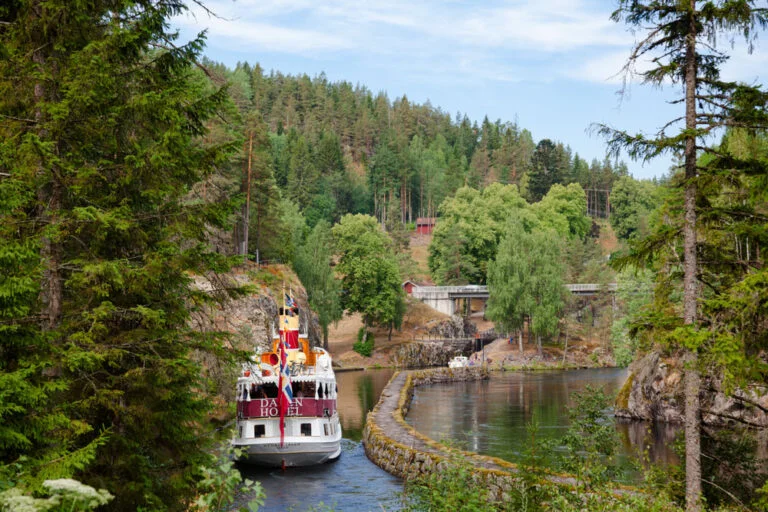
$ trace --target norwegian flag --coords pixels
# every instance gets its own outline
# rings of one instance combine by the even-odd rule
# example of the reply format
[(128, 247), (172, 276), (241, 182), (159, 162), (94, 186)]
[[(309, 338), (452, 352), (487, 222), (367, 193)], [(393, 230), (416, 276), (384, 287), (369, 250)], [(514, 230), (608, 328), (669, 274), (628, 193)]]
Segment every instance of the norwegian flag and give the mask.
[(285, 296), (285, 303), (288, 308), (294, 308), (297, 306), (295, 300), (286, 293)]
[(281, 391), (279, 397), (279, 416), (280, 438), (280, 446), (282, 447), (284, 443), (284, 434), (285, 416), (289, 406), (292, 404), (293, 398), (291, 381), (287, 361), (287, 348), (284, 337), (281, 330), (279, 349), (280, 365), (280, 370), (278, 387)]

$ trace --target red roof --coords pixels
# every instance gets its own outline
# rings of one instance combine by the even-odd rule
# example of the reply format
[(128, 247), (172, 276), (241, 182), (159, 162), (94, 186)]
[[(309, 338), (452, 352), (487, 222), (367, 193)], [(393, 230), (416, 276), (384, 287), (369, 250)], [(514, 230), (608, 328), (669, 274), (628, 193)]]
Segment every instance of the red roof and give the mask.
[(432, 217), (418, 217), (416, 221), (416, 226), (423, 225), (434, 225), (436, 221), (436, 218)]

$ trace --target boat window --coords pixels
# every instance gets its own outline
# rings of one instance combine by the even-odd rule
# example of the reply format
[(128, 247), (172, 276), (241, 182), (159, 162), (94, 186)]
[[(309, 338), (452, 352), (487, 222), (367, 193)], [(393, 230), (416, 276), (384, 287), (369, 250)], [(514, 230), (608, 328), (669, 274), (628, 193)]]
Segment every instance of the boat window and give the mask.
[(324, 433), (327, 437), (329, 434), (328, 424), (324, 424)]
[(301, 435), (304, 436), (311, 436), (312, 434), (311, 423), (302, 423), (301, 426)]
[(239, 432), (238, 437), (241, 438), (243, 437), (243, 428), (241, 425), (239, 428)]
[(264, 437), (265, 435), (265, 425), (263, 424), (256, 424), (254, 428), (254, 437)]
[(276, 384), (274, 383), (265, 383), (262, 387), (265, 394), (266, 394), (266, 398), (277, 398), (278, 396), (278, 389)]
[(315, 382), (292, 382), (292, 388), (294, 397), (301, 398), (309, 397), (310, 398), (314, 398), (315, 394)]

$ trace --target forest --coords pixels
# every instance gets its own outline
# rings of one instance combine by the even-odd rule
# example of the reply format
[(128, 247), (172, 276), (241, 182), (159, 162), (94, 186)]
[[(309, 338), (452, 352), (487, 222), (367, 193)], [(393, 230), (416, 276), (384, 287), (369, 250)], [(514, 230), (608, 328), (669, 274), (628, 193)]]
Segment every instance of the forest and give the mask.
[[(290, 207), (277, 205), (276, 197), (294, 204), (310, 229), (320, 220), (337, 223), (343, 215), (360, 213), (374, 216), (390, 232), (394, 224), (411, 225), (420, 217), (436, 217), (441, 203), (462, 187), (481, 189), (495, 183), (517, 185), (522, 197), (534, 203), (540, 200), (553, 184), (577, 183), (588, 192), (590, 207), (604, 217), (608, 215), (610, 189), (616, 180), (629, 174), (626, 164), (606, 158), (586, 160), (563, 143), (544, 138), (536, 143), (528, 130), (509, 122), (484, 120), (479, 124), (458, 113), (454, 117), (429, 104), (413, 104), (405, 97), (390, 100), (384, 92), (375, 94), (363, 87), (344, 82), (331, 83), (322, 75), (312, 78), (306, 75), (296, 77), (272, 71), (267, 74), (258, 64), (239, 63), (234, 69), (209, 61), (203, 61), (215, 84), (227, 85), (233, 104), (229, 117), (214, 122), (207, 140), (212, 144), (235, 137), (241, 140), (240, 152), (227, 169), (222, 168), (214, 186), (224, 194), (251, 189), (252, 212), (257, 209), (256, 219), (280, 219)], [(272, 221), (252, 221), (248, 252), (269, 259), (290, 259), (269, 236), (261, 236), (260, 232), (275, 225)], [(253, 186), (247, 187), (249, 160)]]
[[(658, 27), (637, 43), (631, 59), (661, 50), (658, 66), (642, 74), (647, 83), (669, 80), (682, 86), (680, 133), (649, 136), (598, 125), (607, 142), (607, 155), (578, 155), (563, 141), (535, 140), (526, 128), (497, 118), (477, 120), (343, 81), (263, 70), (255, 60), (228, 67), (204, 57), (205, 35), (181, 42), (167, 21), (188, 7), (176, 0), (45, 1), (11, 0), (0, 6), (0, 502), (4, 509), (64, 510), (61, 496), (72, 494), (71, 509), (148, 510), (209, 510), (241, 485), (230, 466), (217, 465), (213, 427), (207, 420), (217, 392), (201, 363), (206, 356), (231, 366), (247, 355), (226, 349), (227, 332), (194, 330), (189, 312), (251, 291), (229, 286), (212, 295), (193, 286), (194, 276), (223, 274), (243, 264), (281, 263), (292, 267), (305, 287), (328, 344), (328, 326), (347, 312), (360, 312), (366, 327), (399, 328), (407, 305), (401, 282), (423, 277), (408, 255), (409, 238), (418, 218), (437, 218), (429, 255), (429, 280), (438, 284), (488, 284), (491, 295), (487, 315), (507, 334), (528, 326), (539, 344), (558, 335), (567, 306), (562, 283), (618, 281), (619, 309), (611, 334), (616, 362), (625, 366), (652, 349), (682, 361), (685, 368), (686, 456), (683, 490), (659, 487), (677, 505), (695, 511), (729, 502), (703, 485), (700, 394), (714, 374), (726, 390), (765, 388), (766, 373), (768, 282), (763, 253), (767, 232), (768, 96), (759, 86), (723, 81), (718, 71), (727, 56), (709, 44), (724, 29), (752, 40), (755, 28), (768, 24), (767, 11), (748, 0), (701, 2), (707, 8), (686, 9), (673, 2), (618, 1), (614, 20), (641, 28)], [(636, 180), (618, 154), (641, 160), (672, 153), (680, 165), (658, 180)], [(609, 225), (618, 238), (619, 249), (607, 263), (594, 240)], [(750, 508), (765, 507), (766, 483), (746, 490)], [(48, 483), (63, 478), (77, 478), (75, 487), (56, 491)]]

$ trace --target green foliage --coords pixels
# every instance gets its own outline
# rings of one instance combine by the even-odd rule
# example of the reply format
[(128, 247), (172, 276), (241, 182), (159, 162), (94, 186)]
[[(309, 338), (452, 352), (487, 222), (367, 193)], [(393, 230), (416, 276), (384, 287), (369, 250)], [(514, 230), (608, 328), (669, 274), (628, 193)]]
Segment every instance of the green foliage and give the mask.
[(404, 296), (397, 261), (392, 251), (390, 238), (381, 229), (374, 217), (359, 215), (345, 215), (338, 224), (332, 228), (336, 249), (340, 256), (337, 271), (343, 275), (343, 288), (342, 303), (347, 310), (361, 312), (366, 326), (379, 325), (394, 327), (398, 326), (404, 313)]
[(566, 186), (554, 184), (540, 201), (532, 206), (533, 211), (539, 219), (542, 227), (553, 228), (560, 236), (583, 240), (591, 228), (592, 221), (586, 214), (587, 209), (586, 194), (579, 184), (573, 183)]
[(357, 341), (353, 345), (353, 350), (357, 353), (365, 357), (369, 357), (373, 354), (374, 348), (374, 335), (364, 327), (361, 327), (357, 335)]
[(203, 390), (202, 369), (191, 357), (193, 349), (223, 357), (221, 333), (198, 333), (188, 323), (190, 312), (213, 299), (193, 287), (192, 275), (228, 269), (230, 261), (216, 252), (209, 239), (211, 231), (229, 231), (234, 202), (207, 199), (196, 185), (210, 177), (231, 154), (235, 144), (226, 137), (216, 143), (202, 143), (206, 119), (230, 107), (227, 94), (192, 69), (203, 46), (202, 36), (181, 44), (167, 28), (167, 20), (184, 12), (184, 5), (176, 2), (47, 2), (41, 10), (27, 2), (15, 1), (2, 8), (3, 26), (0, 43), (6, 55), (0, 61), (0, 109), (9, 116), (0, 125), (0, 166), (8, 176), (0, 176), (0, 330), (0, 474), (11, 479), (22, 492), (37, 491), (42, 480), (73, 477), (115, 495), (109, 510), (183, 509), (190, 496), (201, 465), (207, 462), (205, 435), (210, 400)]
[(429, 265), (432, 276), (438, 284), (482, 284), (486, 282), (489, 263), (495, 259), (500, 241), (510, 220), (518, 222), (529, 232), (537, 230), (551, 229), (563, 237), (584, 239), (591, 225), (591, 221), (586, 215), (586, 198), (578, 183), (566, 186), (555, 185), (539, 203), (530, 206), (519, 194), (516, 186), (493, 184), (481, 191), (466, 187), (459, 189), (454, 197), (446, 199), (440, 207), (441, 217), (434, 231), (432, 241), (429, 247)]
[[(700, 510), (702, 484), (700, 458), (698, 383), (701, 375), (723, 374), (728, 382), (736, 375), (765, 382), (766, 365), (752, 356), (764, 350), (764, 315), (730, 322), (741, 314), (736, 301), (727, 300), (732, 291), (764, 269), (764, 262), (738, 263), (742, 240), (763, 245), (764, 230), (751, 227), (764, 224), (762, 209), (750, 200), (764, 195), (768, 161), (753, 144), (744, 152), (726, 143), (712, 148), (711, 135), (722, 129), (740, 128), (749, 138), (763, 136), (768, 126), (768, 94), (756, 86), (722, 80), (720, 70), (729, 57), (721, 50), (723, 38), (732, 45), (738, 35), (751, 47), (760, 30), (768, 24), (768, 13), (762, 3), (751, 0), (683, 2), (621, 0), (612, 18), (647, 32), (636, 43), (625, 68), (632, 71), (639, 60), (654, 63), (639, 74), (645, 81), (655, 85), (670, 83), (681, 85), (681, 94), (675, 101), (685, 113), (665, 125), (654, 138), (601, 126), (600, 132), (608, 136), (612, 152), (626, 151), (633, 158), (651, 159), (663, 153), (682, 155), (682, 165), (675, 184), (681, 191), (674, 215), (668, 215), (650, 237), (638, 244), (646, 262), (656, 257), (673, 263), (662, 270), (659, 283), (679, 285), (678, 271), (682, 269), (683, 306), (676, 311), (674, 303), (656, 299), (656, 317), (665, 318), (662, 337), (688, 361), (685, 386), (687, 451), (686, 505), (689, 510)], [(677, 325), (669, 319), (676, 313), (680, 319)]]
[(275, 238), (274, 253), (281, 262), (290, 262), (294, 261), (296, 250), (303, 244), (307, 229), (306, 221), (297, 204), (288, 199), (282, 199), (279, 204), (280, 223), (282, 228)]
[(529, 175), (528, 194), (532, 202), (538, 202), (549, 191), (551, 186), (563, 182), (566, 176), (570, 166), (570, 151), (565, 148), (562, 143), (556, 144), (548, 139), (543, 139), (537, 145), (531, 160), (531, 171)]
[(633, 322), (638, 321), (642, 312), (649, 307), (653, 299), (653, 276), (649, 270), (634, 270), (627, 268), (617, 275), (617, 284), (616, 299), (620, 314), (616, 315), (611, 326), (611, 342), (615, 361), (618, 367), (627, 367), (634, 359), (638, 349), (638, 332), (631, 332), (630, 328)]
[(450, 510), (467, 512), (471, 511), (486, 510), (490, 508), (510, 510), (499, 503), (500, 508), (491, 505), (491, 496), (488, 488), (478, 482), (471, 465), (460, 461), (446, 464), (441, 471), (431, 472), (427, 476), (414, 480), (407, 480), (405, 496), (406, 502), (404, 509), (410, 511)]
[(265, 495), (260, 483), (251, 481), (247, 479), (243, 480), (238, 470), (232, 461), (232, 457), (236, 458), (239, 454), (235, 452), (224, 457), (211, 467), (201, 467), (203, 477), (197, 484), (198, 495), (190, 510), (194, 512), (230, 512), (234, 510), (233, 505), (237, 494), (252, 496), (247, 506), (238, 508), (238, 512), (256, 512), (264, 503)]
[(323, 344), (327, 349), (328, 343), (328, 327), (330, 323), (339, 320), (343, 313), (341, 306), (341, 282), (335, 278), (331, 264), (332, 254), (332, 238), (330, 226), (324, 221), (320, 221), (313, 229), (306, 241), (297, 251), (294, 261), (294, 267), (299, 278), (307, 291), (310, 306), (317, 314), (323, 333)]
[[(250, 185), (249, 239), (248, 254), (254, 254), (259, 253), (261, 259), (277, 252), (273, 242), (278, 237), (280, 230), (280, 194), (274, 177), (270, 152), (270, 143), (266, 126), (263, 120), (251, 113), (246, 120), (244, 147), (242, 159), (233, 159), (243, 171), (241, 191), (247, 195), (249, 183)], [(250, 179), (249, 181), (247, 167), (250, 166)]]
[[(480, 126), (461, 113), (454, 119), (438, 107), (412, 102), (405, 96), (391, 100), (384, 93), (374, 94), (365, 87), (344, 82), (329, 82), (326, 76), (286, 75), (278, 71), (265, 72), (258, 64), (238, 63), (232, 70), (221, 64), (205, 60), (204, 64), (217, 81), (228, 82), (235, 111), (225, 117), (228, 123), (214, 122), (215, 132), (232, 132), (240, 138), (247, 133), (239, 128), (240, 120), (255, 116), (263, 118), (269, 130), (269, 158), (280, 193), (298, 204), (310, 228), (320, 220), (336, 223), (344, 214), (364, 213), (374, 215), (381, 224), (413, 222), (417, 217), (435, 217), (441, 203), (465, 185), (481, 189), (495, 183), (519, 185), (522, 196), (529, 197), (529, 184), (533, 182), (536, 202), (545, 195), (553, 184), (579, 183), (583, 188), (609, 190), (615, 177), (626, 174), (626, 166), (606, 160), (589, 164), (571, 151), (564, 143), (544, 139), (537, 145), (529, 131), (515, 123), (485, 118)], [(224, 171), (227, 186), (232, 193), (242, 177), (242, 165), (230, 166)]]
[(574, 404), (568, 408), (569, 427), (565, 435), (560, 441), (567, 450), (560, 460), (560, 466), (566, 471), (575, 475), (580, 486), (586, 490), (592, 490), (605, 486), (618, 479), (622, 473), (616, 462), (616, 456), (619, 446), (618, 436), (612, 419), (606, 418), (606, 412), (610, 407), (613, 400), (605, 394), (604, 389), (588, 386), (583, 393), (574, 393)]
[[(467, 187), (460, 188), (454, 197), (446, 199), (440, 206), (441, 217), (434, 230), (432, 241), (429, 247), (429, 265), (430, 271), (438, 284), (443, 284), (439, 277), (447, 277), (454, 282), (465, 282), (475, 284), (485, 284), (487, 263), (495, 258), (497, 247), (507, 219), (526, 207), (527, 203), (519, 194), (515, 185), (492, 184), (481, 192)], [(454, 242), (458, 239), (467, 241), (458, 250)]]
[(618, 179), (611, 190), (611, 209), (610, 222), (618, 238), (625, 240), (644, 236), (649, 233), (650, 226), (649, 224), (651, 212), (659, 206), (660, 200), (658, 186), (648, 181), (638, 181), (629, 176), (625, 176)]
[(464, 285), (469, 284), (468, 276), (476, 275), (479, 269), (467, 258), (466, 253), (467, 238), (460, 231), (451, 231), (446, 233), (442, 241), (444, 245), (444, 249), (442, 252), (442, 258), (438, 261), (437, 266), (434, 271), (435, 280), (442, 285)]
[(556, 333), (560, 314), (564, 306), (563, 268), (560, 259), (560, 239), (550, 230), (528, 233), (518, 219), (513, 219), (509, 223), (495, 260), (489, 264), (489, 297), (486, 315), (497, 324), (501, 330), (509, 332), (521, 328), (526, 316), (531, 317), (531, 332), (538, 335), (551, 335)]

